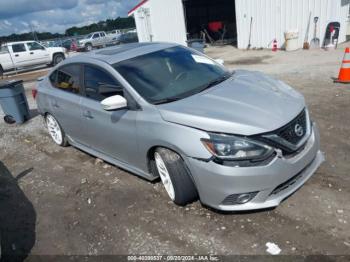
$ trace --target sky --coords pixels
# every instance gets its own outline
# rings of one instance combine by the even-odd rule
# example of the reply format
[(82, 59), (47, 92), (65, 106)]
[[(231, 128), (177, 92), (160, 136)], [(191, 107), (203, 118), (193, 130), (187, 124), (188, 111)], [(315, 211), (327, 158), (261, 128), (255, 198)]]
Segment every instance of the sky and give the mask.
[(130, 9), (140, 2), (139, 0), (0, 0), (0, 36), (5, 36), (14, 33), (23, 33), (30, 32), (30, 28), (32, 27), (39, 32), (63, 33), (68, 28), (75, 26), (79, 27), (110, 18), (125, 17)]

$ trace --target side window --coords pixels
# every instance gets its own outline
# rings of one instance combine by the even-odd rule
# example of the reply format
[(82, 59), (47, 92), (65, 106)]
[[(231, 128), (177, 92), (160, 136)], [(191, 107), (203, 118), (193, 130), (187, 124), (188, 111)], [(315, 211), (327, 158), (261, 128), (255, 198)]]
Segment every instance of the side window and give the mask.
[(103, 70), (92, 66), (86, 65), (85, 68), (84, 77), (85, 93), (86, 97), (99, 101), (101, 101), (106, 98), (115, 95), (123, 95), (122, 86), (111, 76)]
[(100, 35), (101, 37), (105, 37), (105, 33), (100, 33)]
[(51, 74), (50, 79), (50, 80), (53, 84), (53, 86), (59, 89), (76, 94), (79, 94), (81, 89), (80, 82), (80, 70), (81, 66), (76, 64), (71, 65), (63, 66)]
[(0, 46), (0, 54), (7, 53), (8, 53), (8, 47), (6, 46)]
[(38, 50), (42, 50), (45, 48), (38, 43), (36, 42), (29, 42), (31, 43), (27, 43), (28, 49), (31, 51)]
[(99, 38), (99, 34), (97, 33), (93, 35), (93, 39)]
[(13, 44), (12, 47), (13, 52), (16, 53), (22, 52), (26, 52), (26, 49), (24, 44)]

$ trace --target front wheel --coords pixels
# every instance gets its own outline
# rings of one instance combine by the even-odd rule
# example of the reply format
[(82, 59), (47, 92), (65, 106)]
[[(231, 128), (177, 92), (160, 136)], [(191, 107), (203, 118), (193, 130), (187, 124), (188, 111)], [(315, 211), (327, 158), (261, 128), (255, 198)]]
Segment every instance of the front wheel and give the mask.
[(157, 148), (154, 154), (154, 159), (156, 170), (160, 177), (165, 189), (169, 196), (172, 201), (178, 205), (183, 206), (197, 200), (198, 198), (198, 194), (195, 186), (190, 176), (190, 174), (182, 158), (176, 153), (168, 149), (164, 148)]
[(87, 51), (92, 51), (93, 48), (91, 44), (87, 44), (86, 43), (85, 48)]
[(46, 125), (48, 129), (50, 135), (54, 142), (58, 145), (63, 147), (68, 145), (68, 142), (64, 132), (57, 120), (56, 121), (55, 117), (50, 114), (47, 114), (45, 118)]

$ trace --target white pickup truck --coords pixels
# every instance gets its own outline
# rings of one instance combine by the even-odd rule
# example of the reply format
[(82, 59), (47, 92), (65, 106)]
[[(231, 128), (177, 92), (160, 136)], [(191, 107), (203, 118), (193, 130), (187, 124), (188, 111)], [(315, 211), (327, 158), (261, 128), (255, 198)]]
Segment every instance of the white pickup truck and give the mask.
[(84, 38), (85, 39), (81, 39), (77, 42), (78, 48), (78, 49), (83, 50), (90, 51), (95, 47), (104, 47), (108, 45), (112, 40), (113, 36), (110, 36), (105, 33), (106, 32), (100, 31), (102, 32), (95, 32), (91, 33)]
[(5, 71), (10, 71), (15, 69), (19, 69), (41, 65), (49, 64), (54, 66), (66, 58), (65, 52), (65, 48), (59, 47), (50, 47), (48, 48), (43, 46), (37, 42), (33, 41), (23, 41), (21, 42), (17, 42), (7, 43), (0, 46), (0, 78)]

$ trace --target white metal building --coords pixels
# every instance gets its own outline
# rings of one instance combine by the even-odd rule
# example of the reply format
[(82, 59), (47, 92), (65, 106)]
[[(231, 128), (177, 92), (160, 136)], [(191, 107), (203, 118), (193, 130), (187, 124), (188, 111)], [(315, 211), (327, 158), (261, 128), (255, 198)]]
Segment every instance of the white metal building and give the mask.
[(246, 48), (248, 44), (250, 24), (252, 17), (251, 47), (262, 48), (270, 48), (273, 40), (277, 39), (279, 48), (284, 45), (284, 32), (288, 30), (299, 30), (298, 47), (302, 47), (307, 30), (309, 17), (311, 11), (311, 19), (308, 40), (312, 39), (314, 32), (313, 18), (319, 16), (317, 37), (323, 42), (328, 22), (340, 22), (339, 42), (345, 42), (349, 20), (349, 0), (214, 0), (144, 0), (129, 12), (129, 16), (134, 16), (140, 42), (151, 41), (159, 41), (176, 42), (185, 45), (189, 38), (199, 37), (200, 28), (212, 21), (224, 21), (228, 26), (226, 35), (236, 40), (238, 48)]

